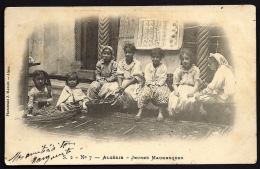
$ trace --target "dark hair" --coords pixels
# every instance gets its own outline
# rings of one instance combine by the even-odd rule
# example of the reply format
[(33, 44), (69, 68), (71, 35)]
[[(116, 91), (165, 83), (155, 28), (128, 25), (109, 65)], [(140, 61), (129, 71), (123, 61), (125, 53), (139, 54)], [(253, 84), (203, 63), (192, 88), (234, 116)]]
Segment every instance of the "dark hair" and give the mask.
[(71, 72), (66, 75), (66, 79), (65, 84), (67, 85), (68, 84), (68, 80), (71, 76), (75, 75), (77, 82), (78, 85), (79, 83), (79, 79), (77, 73), (78, 72)]
[(165, 57), (164, 56), (164, 53), (162, 49), (160, 48), (155, 48), (153, 49), (152, 49), (150, 54), (152, 58), (152, 56), (157, 54), (162, 57), (161, 58)]
[(48, 73), (42, 70), (35, 70), (32, 75), (33, 81), (36, 87), (38, 87), (36, 83), (36, 77), (39, 76), (44, 76), (44, 85), (51, 86), (51, 84), (49, 76), (50, 75), (46, 74)]
[(134, 53), (135, 53), (136, 49), (136, 47), (132, 44), (126, 44), (124, 47), (124, 53), (127, 47), (128, 48)]
[(193, 48), (189, 48), (185, 47), (187, 48), (182, 48), (180, 54), (180, 59), (182, 60), (183, 55), (185, 54), (190, 57), (191, 63), (191, 64), (195, 64), (196, 62), (195, 58), (195, 54)]
[(35, 70), (32, 75), (33, 81), (35, 85), (36, 88), (38, 89), (39, 86), (37, 86), (36, 81), (36, 77), (39, 76), (44, 76), (44, 84), (42, 85), (46, 85), (49, 97), (53, 97), (51, 95), (51, 84), (50, 79), (48, 73), (42, 70)]

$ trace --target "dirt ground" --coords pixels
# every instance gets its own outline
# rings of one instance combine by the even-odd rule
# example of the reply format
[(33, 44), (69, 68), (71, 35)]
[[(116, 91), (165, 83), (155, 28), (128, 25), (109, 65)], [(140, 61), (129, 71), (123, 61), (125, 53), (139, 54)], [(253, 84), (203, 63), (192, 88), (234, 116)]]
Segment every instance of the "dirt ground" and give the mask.
[[(123, 141), (146, 140), (150, 140), (164, 138), (179, 138), (188, 140), (208, 138), (214, 136), (222, 136), (232, 129), (232, 120), (234, 112), (230, 113), (220, 112), (212, 116), (203, 116), (199, 114), (196, 114), (192, 117), (184, 117), (178, 121), (173, 121), (169, 119), (166, 113), (165, 113), (163, 122), (157, 122), (156, 118), (158, 114), (158, 110), (149, 108), (144, 111), (141, 122), (135, 122), (134, 117), (138, 110), (137, 109), (125, 110), (116, 109), (109, 106), (98, 106), (93, 108), (89, 109), (87, 113), (79, 113), (68, 119), (52, 123), (33, 123), (24, 121), (28, 126), (54, 134), (61, 134), (74, 136), (81, 135), (86, 135), (97, 140), (118, 140)], [(56, 104), (57, 101), (62, 88), (54, 88), (52, 90), (54, 99), (53, 104)], [(82, 92), (86, 92), (85, 88)]]

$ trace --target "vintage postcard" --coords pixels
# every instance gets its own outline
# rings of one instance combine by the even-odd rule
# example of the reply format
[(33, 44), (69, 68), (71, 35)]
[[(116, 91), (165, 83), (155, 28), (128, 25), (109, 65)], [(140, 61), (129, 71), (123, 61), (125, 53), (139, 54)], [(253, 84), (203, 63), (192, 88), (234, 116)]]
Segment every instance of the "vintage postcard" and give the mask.
[(181, 6), (115, 7), (9, 7), (5, 9), (4, 37), (5, 43), (5, 162), (8, 165), (45, 165), (132, 164), (253, 164), (257, 162), (256, 78), (256, 7), (251, 5), (222, 6)]

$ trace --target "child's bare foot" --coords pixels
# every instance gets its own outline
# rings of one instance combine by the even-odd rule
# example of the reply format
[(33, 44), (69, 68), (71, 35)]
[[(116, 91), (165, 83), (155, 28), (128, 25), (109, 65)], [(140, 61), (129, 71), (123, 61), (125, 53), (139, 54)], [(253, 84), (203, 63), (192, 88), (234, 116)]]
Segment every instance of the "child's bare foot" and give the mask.
[(159, 107), (159, 113), (157, 119), (158, 122), (162, 122), (163, 120), (163, 116), (162, 111), (163, 113), (163, 108), (161, 107)]
[(136, 122), (140, 121), (141, 120), (141, 116), (136, 115), (134, 119)]
[(162, 116), (158, 116), (157, 118), (157, 122), (162, 122), (163, 121), (163, 117)]
[(141, 115), (143, 111), (143, 109), (139, 109), (138, 114), (136, 115), (134, 120), (136, 121), (136, 122), (141, 120)]
[(173, 113), (170, 109), (168, 112), (170, 120), (173, 116)]
[(207, 113), (203, 107), (204, 106), (200, 106), (199, 112), (203, 115), (207, 115)]

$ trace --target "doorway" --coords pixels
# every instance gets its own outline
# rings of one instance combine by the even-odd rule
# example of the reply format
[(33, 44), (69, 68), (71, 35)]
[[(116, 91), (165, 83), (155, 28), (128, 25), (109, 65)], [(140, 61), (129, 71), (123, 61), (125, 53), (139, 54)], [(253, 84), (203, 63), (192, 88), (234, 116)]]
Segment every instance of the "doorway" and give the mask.
[[(88, 17), (80, 18), (82, 19), (76, 21), (75, 29), (76, 51), (76, 59), (77, 61), (81, 61), (82, 64), (80, 69), (87, 70), (95, 70), (96, 68), (96, 64), (98, 60), (98, 19), (99, 19), (97, 15), (93, 15)], [(115, 56), (116, 58), (117, 52), (118, 41), (119, 33), (119, 18), (117, 17), (110, 17), (109, 24), (109, 39), (110, 39), (109, 44), (114, 50)]]

